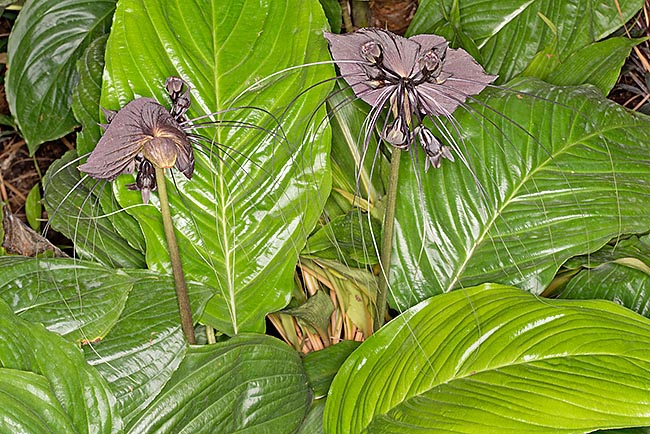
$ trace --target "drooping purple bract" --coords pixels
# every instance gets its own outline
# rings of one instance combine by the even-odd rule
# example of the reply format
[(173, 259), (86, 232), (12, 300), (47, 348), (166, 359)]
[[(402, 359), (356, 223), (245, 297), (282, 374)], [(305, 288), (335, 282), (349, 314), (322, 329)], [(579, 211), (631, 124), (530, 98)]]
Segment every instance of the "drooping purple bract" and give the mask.
[(189, 88), (183, 95), (178, 91), (187, 84), (179, 78), (171, 77), (167, 80), (177, 85), (172, 96), (173, 104), (172, 113), (152, 98), (139, 98), (130, 102), (117, 112), (104, 110), (108, 124), (103, 125), (105, 132), (86, 162), (77, 168), (95, 179), (115, 180), (120, 174), (138, 172), (136, 183), (127, 186), (132, 189), (142, 190), (142, 196), (145, 203), (149, 200), (149, 193), (156, 185), (153, 167), (168, 168), (175, 167), (190, 180), (194, 169), (194, 157), (192, 147), (179, 122), (189, 106)]
[(357, 96), (372, 106), (375, 113), (371, 112), (371, 125), (376, 124), (377, 111), (388, 105), (392, 116), (387, 119), (382, 129), (382, 138), (396, 148), (404, 150), (411, 149), (416, 139), (425, 150), (427, 170), (430, 165), (438, 168), (442, 157), (453, 160), (453, 156), (447, 147), (441, 144), (422, 122), (427, 117), (451, 117), (452, 113), (470, 97), (479, 93), (497, 77), (485, 73), (482, 67), (464, 50), (448, 48), (447, 40), (437, 35), (417, 35), (408, 39), (378, 28), (365, 28), (349, 34), (341, 35), (326, 33), (325, 38), (329, 41), (331, 53), (343, 77)]

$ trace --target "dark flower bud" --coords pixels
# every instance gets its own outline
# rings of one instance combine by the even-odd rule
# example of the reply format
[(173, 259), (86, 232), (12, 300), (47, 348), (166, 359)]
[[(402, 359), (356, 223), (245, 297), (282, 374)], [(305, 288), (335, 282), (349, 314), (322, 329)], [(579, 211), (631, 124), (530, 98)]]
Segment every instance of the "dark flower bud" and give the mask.
[(361, 57), (368, 62), (372, 64), (376, 64), (381, 63), (382, 57), (382, 48), (376, 41), (370, 41), (363, 44), (360, 49)]
[(421, 125), (420, 125), (413, 130), (426, 155), (425, 160), (425, 172), (428, 171), (430, 166), (432, 166), (436, 169), (440, 167), (442, 157), (446, 158), (453, 162), (454, 158), (448, 147), (441, 144), (440, 142), (429, 129)]
[(425, 76), (431, 78), (437, 78), (440, 74), (442, 70), (444, 58), (445, 51), (444, 50), (441, 57), (435, 49), (431, 49), (422, 54), (418, 60), (420, 69)]
[(171, 98), (172, 102), (172, 107), (171, 114), (175, 119), (180, 120), (189, 108), (191, 103), (190, 96), (190, 87), (185, 81), (180, 78), (171, 76), (167, 78), (165, 86), (167, 91)]
[(382, 133), (383, 139), (395, 147), (402, 150), (407, 149), (411, 141), (411, 135), (408, 126), (402, 117), (398, 115), (392, 123), (386, 125)]
[(362, 65), (366, 75), (368, 79), (366, 82), (367, 85), (374, 89), (386, 86), (386, 73), (376, 66)]
[(156, 189), (156, 181), (155, 170), (152, 164), (146, 160), (142, 160), (139, 167), (135, 183), (129, 184), (126, 187), (131, 190), (140, 190), (144, 204), (148, 203), (150, 196), (150, 192)]

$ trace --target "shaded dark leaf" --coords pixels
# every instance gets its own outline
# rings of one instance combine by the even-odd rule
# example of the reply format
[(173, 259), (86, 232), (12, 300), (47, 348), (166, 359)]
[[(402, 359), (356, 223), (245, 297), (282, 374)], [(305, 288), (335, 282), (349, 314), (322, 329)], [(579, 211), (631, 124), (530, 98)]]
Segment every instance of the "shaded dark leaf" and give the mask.
[(71, 108), (72, 93), (78, 79), (75, 67), (77, 61), (91, 42), (108, 31), (115, 6), (115, 0), (88, 1), (84, 0), (46, 0), (28, 2), (21, 11), (10, 35), (8, 47), (8, 71), (6, 79), (7, 98), (12, 112), (32, 155), (41, 143), (61, 137), (72, 130), (76, 124)]

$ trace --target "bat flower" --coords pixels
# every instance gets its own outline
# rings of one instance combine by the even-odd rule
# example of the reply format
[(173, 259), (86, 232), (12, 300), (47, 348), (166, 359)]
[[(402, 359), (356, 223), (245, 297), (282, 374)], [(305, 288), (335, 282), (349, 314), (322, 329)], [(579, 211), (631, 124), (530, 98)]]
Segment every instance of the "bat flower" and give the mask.
[(369, 115), (370, 126), (374, 126), (378, 121), (381, 110), (388, 105), (390, 112), (381, 131), (381, 138), (400, 150), (409, 150), (417, 140), (425, 151), (426, 160), (425, 171), (431, 166), (438, 168), (442, 157), (453, 161), (453, 156), (447, 146), (443, 145), (422, 122), (427, 117), (434, 121), (439, 117), (451, 118), (452, 113), (470, 97), (479, 93), (490, 83), (495, 80), (496, 76), (486, 74), (481, 66), (463, 49), (450, 49), (446, 40), (438, 35), (417, 35), (408, 39), (378, 28), (365, 28), (352, 33), (341, 35), (326, 33), (332, 55), (343, 77), (357, 96), (373, 107)]
[[(173, 102), (171, 113), (154, 99), (148, 98), (139, 98), (130, 102), (118, 111), (104, 110), (108, 124), (103, 125), (105, 132), (86, 162), (77, 168), (93, 178), (112, 181), (121, 174), (137, 171), (136, 182), (126, 187), (135, 190), (141, 190), (143, 201), (147, 203), (151, 192), (156, 186), (154, 167), (167, 168), (175, 167), (190, 180), (194, 169), (194, 157), (190, 140), (180, 124), (185, 119), (184, 114), (189, 106), (189, 88), (183, 80), (171, 76), (165, 84)], [(184, 85), (186, 90), (182, 92)]]

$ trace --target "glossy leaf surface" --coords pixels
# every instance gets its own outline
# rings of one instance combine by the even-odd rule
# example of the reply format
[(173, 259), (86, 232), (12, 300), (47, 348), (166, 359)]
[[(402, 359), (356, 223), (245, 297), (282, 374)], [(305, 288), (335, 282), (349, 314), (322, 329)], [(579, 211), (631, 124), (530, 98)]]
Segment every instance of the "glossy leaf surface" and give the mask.
[[(260, 4), (251, 1), (165, 2), (131, 0), (120, 2), (107, 48), (102, 106), (117, 110), (138, 95), (156, 97), (165, 105), (169, 104), (163, 88), (167, 76), (178, 75), (191, 84), (193, 102), (188, 116), (194, 117), (231, 107), (254, 105), (282, 117), (282, 130), (263, 110), (243, 109), (212, 117), (223, 120), (249, 123), (253, 128), (243, 128), (240, 123), (195, 131), (212, 140), (210, 149), (196, 149), (196, 170), (191, 182), (176, 176), (176, 187), (170, 185), (172, 208), (186, 276), (214, 288), (215, 298), (207, 307), (203, 319), (228, 334), (264, 330), (264, 314), (284, 307), (289, 299), (297, 254), (320, 213), (328, 192), (330, 180), (327, 164), (329, 128), (322, 128), (316, 132), (305, 131), (305, 127), (328, 91), (328, 86), (321, 86), (306, 96), (296, 99), (297, 91), (332, 75), (331, 66), (302, 68), (282, 74), (247, 91), (255, 82), (289, 66), (328, 59), (327, 46), (321, 34), (327, 23), (317, 0)], [(128, 209), (142, 227), (147, 241), (147, 265), (158, 272), (169, 272), (169, 262), (158, 210), (153, 204)], [(141, 205), (140, 193), (125, 190), (123, 184), (115, 183), (115, 189), (122, 206)]]
[[(0, 258), (0, 295), (22, 319), (42, 323), (50, 330), (60, 334), (82, 346), (87, 360), (106, 379), (113, 395), (111, 408), (117, 409), (126, 423), (155, 398), (182, 360), (187, 348), (180, 326), (179, 314), (171, 277), (161, 276), (146, 270), (132, 270), (114, 269), (89, 262), (70, 259), (41, 259), (14, 257)], [(211, 294), (210, 289), (190, 281), (188, 284), (193, 312), (198, 316)], [(17, 345), (21, 335), (19, 330), (14, 334), (1, 334), (7, 345)], [(50, 370), (52, 375), (65, 375), (66, 366), (54, 363)], [(83, 358), (78, 359), (85, 365)]]
[(568, 283), (566, 289), (559, 294), (559, 298), (572, 299), (602, 299), (614, 301), (646, 317), (650, 316), (650, 267), (632, 258), (628, 258), (602, 264), (590, 270), (583, 270)]
[(84, 340), (89, 341), (103, 337), (113, 326), (122, 312), (128, 295), (132, 288), (134, 279), (123, 272), (105, 268), (91, 263), (81, 263), (65, 259), (43, 260), (18, 257), (2, 257), (0, 261), (0, 298), (4, 299), (16, 314), (28, 321), (44, 324), (47, 329), (78, 343)]
[(359, 346), (360, 342), (345, 340), (319, 351), (312, 352), (305, 355), (303, 359), (303, 364), (311, 387), (315, 398), (318, 399), (326, 397), (328, 390), (333, 379), (340, 367), (350, 354)]
[(329, 433), (388, 432), (416, 432), (499, 433), (508, 432), (545, 433), (549, 432), (582, 433), (600, 428), (650, 425), (647, 409), (650, 387), (647, 373), (650, 368), (650, 321), (610, 302), (542, 300), (520, 290), (496, 285), (485, 285), (431, 298), (396, 318), (360, 346), (346, 361), (332, 384), (325, 411), (325, 431)]
[[(49, 430), (58, 431), (68, 426), (74, 427), (74, 432), (83, 433), (110, 433), (119, 431), (122, 423), (119, 413), (114, 411), (115, 399), (102, 376), (94, 369), (86, 364), (79, 349), (62, 337), (48, 331), (41, 325), (23, 320), (14, 314), (4, 301), (0, 301), (0, 334), (3, 338), (0, 342), (0, 365), (5, 369), (12, 369), (13, 387), (27, 389), (41, 398), (25, 402), (27, 390), (22, 393), (23, 399), (14, 400), (4, 395), (0, 395), (3, 402), (0, 412), (3, 423), (10, 423), (11, 419), (20, 417), (15, 412), (30, 413), (24, 406), (34, 407), (29, 418), (16, 421), (27, 423), (36, 428), (32, 423), (35, 414), (48, 415), (49, 420), (40, 420), (41, 425), (57, 421), (66, 422), (59, 426), (51, 426)], [(1, 388), (10, 386), (5, 382), (10, 378), (4, 377)], [(19, 427), (12, 427), (9, 432), (14, 432)], [(52, 401), (55, 396), (57, 402)]]
[(613, 301), (647, 317), (650, 317), (650, 240), (647, 235), (641, 238), (633, 237), (617, 242), (615, 246), (607, 245), (597, 252), (588, 256), (575, 258), (567, 264), (571, 267), (581, 266), (582, 268), (566, 285), (557, 295), (559, 298), (574, 299), (604, 299)]
[(81, 173), (76, 169), (77, 153), (70, 151), (51, 165), (43, 181), (45, 196), (44, 205), (50, 217), (50, 223), (53, 228), (67, 236), (74, 244), (76, 254), (83, 259), (89, 259), (113, 267), (144, 268), (145, 264), (143, 251), (144, 243), (141, 231), (135, 220), (124, 211), (108, 212), (120, 208), (110, 193), (110, 187), (105, 181), (96, 181), (86, 177), (82, 180)]
[[(463, 0), (422, 0), (407, 34), (435, 33), (444, 36), (449, 40), (459, 41), (469, 50), (466, 40), (470, 40), (480, 51), (481, 63), (489, 73), (499, 74), (501, 83), (508, 81), (521, 72), (537, 53), (544, 50), (553, 40), (555, 35), (539, 14), (547, 18), (557, 29), (557, 51), (560, 63), (576, 51), (611, 34), (634, 15), (643, 6), (643, 0), (602, 1), (598, 0), (509, 0), (499, 2)], [(617, 7), (622, 11), (619, 15)]]
[(77, 134), (76, 149), (81, 156), (92, 150), (101, 137), (102, 131), (99, 125), (99, 117), (102, 82), (102, 76), (104, 65), (104, 56), (108, 34), (96, 39), (88, 46), (83, 55), (77, 62), (76, 66), (79, 80), (73, 92), (72, 107), (75, 118), (81, 125), (81, 131)]
[(650, 180), (650, 160), (641, 158), (650, 140), (650, 118), (630, 113), (587, 88), (558, 88), (534, 81), (524, 81), (516, 88), (535, 93), (538, 97), (507, 91), (486, 91), (469, 111), (455, 111), (457, 128), (462, 128), (462, 141), (456, 140), (467, 160), (467, 166), (460, 161), (426, 173), (406, 159), (401, 166), (391, 273), (392, 298), (402, 310), (432, 295), (485, 282), (510, 283), (540, 294), (561, 265), (570, 257), (595, 251), (619, 234), (642, 233), (650, 230), (646, 211), (650, 205), (647, 185)]
[[(181, 329), (177, 303), (173, 287), (173, 280), (168, 276), (159, 277), (148, 271), (133, 271), (129, 273), (135, 280), (127, 301), (119, 319), (106, 337), (99, 342), (85, 347), (86, 358), (108, 381), (118, 401), (117, 405), (126, 424), (151, 401), (155, 398), (181, 363), (188, 347)], [(197, 317), (210, 295), (210, 288), (203, 287), (192, 282), (187, 282), (193, 313)]]
[(2, 410), (0, 410), (0, 431), (5, 432), (21, 432), (28, 433), (47, 432), (54, 428), (61, 432), (70, 433), (76, 431), (61, 404), (56, 398), (47, 380), (44, 376), (25, 371), (10, 369), (0, 368), (0, 403)]
[(608, 95), (618, 80), (623, 65), (633, 47), (641, 43), (644, 39), (631, 39), (619, 37), (613, 37), (604, 41), (591, 44), (573, 54), (547, 77), (545, 81), (558, 85), (576, 85), (584, 83), (592, 84), (599, 88), (604, 95)]
[(310, 400), (307, 380), (299, 355), (287, 345), (269, 336), (255, 335), (241, 335), (219, 344), (191, 348), (178, 369), (158, 397), (129, 427), (129, 432), (137, 433), (160, 432), (188, 433), (211, 432), (233, 432), (288, 433), (296, 430), (306, 415)]
[(76, 124), (70, 105), (72, 92), (77, 80), (76, 63), (90, 42), (108, 30), (115, 6), (115, 0), (88, 1), (84, 0), (47, 0), (28, 2), (21, 11), (9, 38), (8, 55), (9, 70), (7, 76), (7, 100), (32, 155), (41, 143), (61, 137), (71, 131)]

